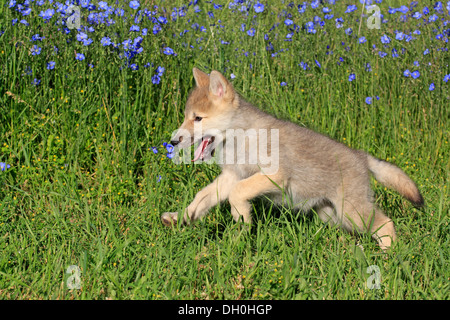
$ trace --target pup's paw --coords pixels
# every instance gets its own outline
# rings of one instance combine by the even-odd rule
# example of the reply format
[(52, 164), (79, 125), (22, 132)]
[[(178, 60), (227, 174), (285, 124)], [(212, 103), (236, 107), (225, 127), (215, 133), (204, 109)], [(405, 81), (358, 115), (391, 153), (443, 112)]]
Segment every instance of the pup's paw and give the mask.
[(176, 225), (177, 223), (178, 216), (178, 212), (166, 212), (162, 214), (161, 219), (162, 223), (166, 226), (170, 227)]

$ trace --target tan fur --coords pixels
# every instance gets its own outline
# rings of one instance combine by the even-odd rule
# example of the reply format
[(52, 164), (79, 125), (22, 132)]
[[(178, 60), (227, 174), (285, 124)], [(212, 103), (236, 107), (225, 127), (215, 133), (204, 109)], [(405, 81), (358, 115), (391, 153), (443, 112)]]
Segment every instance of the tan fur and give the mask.
[[(413, 181), (400, 169), (394, 165), (377, 159), (361, 151), (354, 150), (330, 138), (287, 121), (280, 120), (258, 109), (242, 99), (234, 90), (231, 84), (218, 71), (212, 71), (209, 76), (194, 67), (193, 73), (197, 86), (190, 95), (186, 105), (185, 120), (180, 128), (187, 130), (193, 135), (195, 116), (201, 116), (203, 134), (212, 128), (224, 132), (228, 129), (277, 129), (279, 133), (279, 148), (274, 147), (275, 142), (269, 139), (270, 152), (279, 154), (279, 168), (275, 174), (264, 175), (267, 164), (261, 163), (223, 164), (221, 174), (209, 185), (198, 193), (193, 201), (186, 209), (183, 215), (183, 223), (190, 223), (204, 216), (210, 208), (227, 199), (230, 204), (233, 217), (237, 222), (240, 218), (247, 223), (251, 223), (250, 200), (260, 195), (267, 195), (276, 202), (306, 211), (314, 208), (322, 220), (339, 226), (350, 232), (369, 232), (384, 250), (390, 247), (396, 236), (393, 222), (374, 203), (370, 182), (369, 171), (382, 183), (397, 190), (414, 204), (419, 205), (423, 204), (423, 199)], [(162, 215), (163, 224), (169, 225), (176, 223), (178, 216), (177, 212), (167, 212)], [(182, 148), (189, 147), (195, 141), (186, 141), (179, 132), (173, 138), (173, 143)], [(248, 143), (245, 150), (234, 150), (243, 153), (248, 153)], [(225, 145), (232, 142), (225, 140)]]

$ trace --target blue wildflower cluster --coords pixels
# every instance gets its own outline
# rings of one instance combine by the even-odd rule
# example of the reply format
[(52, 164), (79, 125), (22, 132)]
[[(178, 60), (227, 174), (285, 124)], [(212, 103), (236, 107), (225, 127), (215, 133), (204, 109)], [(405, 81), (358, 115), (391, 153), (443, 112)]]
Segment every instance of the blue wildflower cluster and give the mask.
[[(171, 159), (173, 158), (175, 154), (174, 150), (175, 150), (173, 145), (169, 143), (165, 142), (162, 145), (165, 149), (166, 154), (167, 158)], [(153, 154), (157, 154), (161, 151), (158, 150), (158, 147), (154, 147), (154, 146), (148, 149), (155, 153)]]
[[(448, 82), (449, 72), (448, 65), (438, 72), (433, 70), (433, 61), (439, 53), (448, 58), (448, 42), (450, 35), (450, 1), (436, 1), (429, 4), (416, 1), (393, 8), (381, 0), (362, 0), (344, 4), (337, 0), (318, 0), (287, 3), (285, 8), (279, 12), (271, 12), (268, 1), (250, 0), (234, 0), (223, 6), (215, 1), (201, 2), (193, 0), (183, 5), (168, 7), (166, 2), (150, 5), (146, 2), (136, 0), (125, 1), (69, 0), (62, 2), (51, 0), (8, 0), (7, 6), (11, 13), (11, 25), (28, 29), (32, 35), (29, 43), (20, 45), (28, 51), (30, 58), (45, 57), (41, 68), (30, 62), (31, 85), (38, 86), (42, 83), (42, 70), (57, 70), (62, 62), (58, 57), (63, 52), (69, 52), (68, 57), (73, 62), (83, 64), (92, 69), (97, 68), (100, 57), (107, 57), (119, 68), (138, 72), (143, 69), (152, 68), (151, 81), (152, 85), (159, 85), (163, 79), (167, 65), (174, 61), (184, 62), (207, 50), (226, 52), (230, 58), (233, 49), (235, 59), (225, 69), (231, 71), (242, 58), (258, 57), (256, 51), (252, 53), (244, 44), (254, 41), (255, 46), (264, 43), (263, 47), (273, 60), (287, 54), (293, 54), (294, 44), (312, 42), (317, 38), (332, 41), (327, 35), (332, 32), (342, 36), (332, 49), (328, 44), (324, 56), (320, 51), (312, 58), (299, 51), (297, 65), (305, 72), (324, 72), (330, 68), (330, 60), (335, 66), (351, 68), (349, 81), (354, 83), (356, 79), (360, 79), (357, 68), (349, 66), (351, 56), (362, 50), (377, 59), (404, 61), (410, 56), (411, 46), (421, 42), (427, 45), (422, 48), (423, 56), (413, 58), (421, 63), (416, 66), (401, 62), (403, 67), (399, 69), (399, 75), (412, 80), (425, 79), (424, 74), (432, 75), (426, 86), (431, 91)], [(363, 10), (370, 5), (378, 5), (383, 7), (379, 15), (381, 26), (377, 41), (368, 40), (367, 27), (361, 33), (361, 24), (365, 23), (368, 16)], [(51, 36), (43, 35), (40, 26), (28, 22), (35, 18), (55, 34)], [(69, 22), (74, 20), (74, 5), (80, 10), (79, 27), (73, 28)], [(432, 30), (432, 42), (424, 40), (424, 27)], [(369, 73), (373, 69), (368, 60), (363, 68)], [(58, 42), (51, 42), (56, 38), (62, 40), (65, 48)], [(285, 86), (289, 82), (279, 80), (280, 85)], [(252, 70), (255, 64), (249, 61), (248, 66)], [(406, 27), (398, 29), (399, 23)], [(389, 26), (395, 22), (395, 29)]]

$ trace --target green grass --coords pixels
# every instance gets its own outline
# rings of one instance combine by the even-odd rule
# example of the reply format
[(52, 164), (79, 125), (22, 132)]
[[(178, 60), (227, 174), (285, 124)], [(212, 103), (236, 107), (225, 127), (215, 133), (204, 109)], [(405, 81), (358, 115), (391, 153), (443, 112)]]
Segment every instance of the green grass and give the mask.
[[(58, 14), (47, 24), (37, 15), (50, 4), (38, 8), (33, 1), (31, 14), (25, 17), (7, 6), (0, 6), (0, 108), (0, 161), (11, 166), (0, 174), (0, 299), (450, 299), (449, 232), (450, 84), (443, 81), (445, 75), (450, 74), (448, 44), (434, 37), (447, 28), (441, 20), (426, 25), (409, 16), (407, 23), (399, 20), (400, 13), (389, 15), (388, 6), (399, 8), (401, 1), (384, 1), (379, 6), (389, 22), (381, 24), (381, 30), (368, 30), (363, 23), (358, 35), (360, 6), (351, 14), (344, 13), (347, 4), (330, 5), (335, 16), (313, 35), (302, 29), (293, 32), (292, 42), (283, 40), (290, 29), (284, 25), (285, 14), (291, 14), (295, 24), (303, 26), (316, 15), (324, 17), (320, 8), (299, 14), (296, 6), (265, 4), (265, 12), (256, 14), (251, 7), (249, 16), (228, 9), (228, 3), (220, 10), (207, 3), (199, 2), (201, 13), (195, 13), (192, 6), (187, 7), (186, 16), (171, 21), (172, 7), (182, 7), (182, 1), (172, 1), (170, 5), (162, 2), (168, 22), (156, 36), (151, 32), (155, 23), (146, 18), (138, 25), (149, 29), (141, 44), (144, 50), (130, 61), (139, 65), (139, 70), (131, 70), (115, 49), (99, 44), (104, 35), (116, 42), (137, 38), (138, 33), (128, 32), (137, 11), (125, 5), (125, 15), (134, 15), (125, 22), (117, 16), (115, 25), (93, 24), (95, 31), (86, 34), (95, 41), (87, 47), (76, 40), (74, 30), (67, 36), (54, 27)], [(203, 165), (174, 165), (162, 145), (182, 122), (184, 104), (194, 84), (191, 68), (195, 66), (205, 71), (219, 70), (227, 76), (236, 75), (233, 84), (246, 98), (270, 113), (321, 132), (358, 149), (363, 149), (380, 158), (394, 162), (416, 181), (426, 201), (426, 208), (417, 210), (396, 193), (374, 182), (378, 203), (395, 222), (399, 239), (388, 253), (383, 253), (369, 236), (356, 237), (325, 225), (314, 214), (300, 215), (257, 198), (254, 202), (254, 224), (250, 233), (241, 232), (242, 226), (233, 222), (228, 203), (212, 209), (210, 215), (192, 227), (165, 228), (159, 220), (162, 212), (182, 210), (198, 191), (218, 175), (219, 167)], [(379, 267), (381, 274), (381, 289), (369, 289), (367, 268), (372, 265)], [(81, 289), (71, 289), (67, 269), (72, 265), (80, 269)], [(395, 40), (395, 29), (408, 34), (417, 29), (422, 32), (411, 42)], [(159, 84), (152, 84), (157, 66), (166, 68)], [(405, 69), (421, 71), (418, 79), (402, 76)], [(389, 48), (383, 48), (380, 38), (384, 33), (392, 39)], [(29, 54), (34, 43), (43, 49), (39, 55)], [(334, 18), (344, 17), (344, 27), (336, 29)], [(30, 26), (10, 22), (15, 18), (26, 18)], [(46, 36), (42, 41), (30, 42), (31, 34)], [(177, 55), (166, 55), (161, 52), (168, 45)], [(85, 53), (85, 61), (75, 60), (75, 52)], [(205, 32), (191, 28), (194, 22), (205, 27)], [(48, 61), (55, 61), (55, 70), (46, 69)], [(400, 57), (392, 59), (391, 50), (396, 47)], [(156, 10), (143, 0), (140, 8)], [(256, 29), (252, 38), (245, 33), (251, 27)], [(298, 65), (306, 61), (311, 69), (305, 70)], [(269, 41), (274, 45), (274, 51), (265, 51)], [(89, 13), (82, 8), (82, 25)], [(357, 44), (360, 36), (367, 37), (367, 43)], [(388, 52), (384, 59), (378, 55), (379, 49)], [(350, 73), (356, 74), (356, 81), (347, 81)], [(372, 105), (365, 104), (366, 97), (374, 97)], [(350, 27), (354, 30), (350, 37), (343, 31)], [(38, 86), (31, 84), (34, 78), (42, 80)], [(448, 21), (450, 17), (440, 12), (438, 16)], [(244, 33), (239, 30), (242, 23), (247, 25)], [(366, 71), (366, 63), (370, 63), (372, 72)], [(164, 15), (160, 7), (155, 17)], [(435, 91), (427, 90), (435, 82)], [(431, 53), (422, 55), (427, 47)]]

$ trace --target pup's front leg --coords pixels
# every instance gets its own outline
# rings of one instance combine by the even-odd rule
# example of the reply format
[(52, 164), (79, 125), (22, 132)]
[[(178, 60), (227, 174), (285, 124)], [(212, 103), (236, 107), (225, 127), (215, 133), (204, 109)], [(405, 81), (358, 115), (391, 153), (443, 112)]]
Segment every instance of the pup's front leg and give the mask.
[(242, 217), (244, 223), (251, 224), (252, 221), (251, 216), (251, 206), (249, 202), (252, 199), (263, 194), (268, 194), (280, 191), (279, 185), (282, 185), (283, 177), (280, 173), (273, 175), (265, 175), (261, 173), (256, 173), (248, 178), (238, 181), (230, 192), (229, 200), (233, 217), (236, 222)]
[[(231, 190), (238, 180), (237, 176), (231, 170), (226, 170), (221, 173), (213, 182), (197, 193), (193, 201), (185, 210), (183, 217), (183, 224), (189, 224), (202, 217), (208, 213), (209, 209), (226, 199), (227, 199)], [(164, 225), (169, 226), (176, 224), (178, 219), (178, 212), (166, 212), (160, 217)]]

